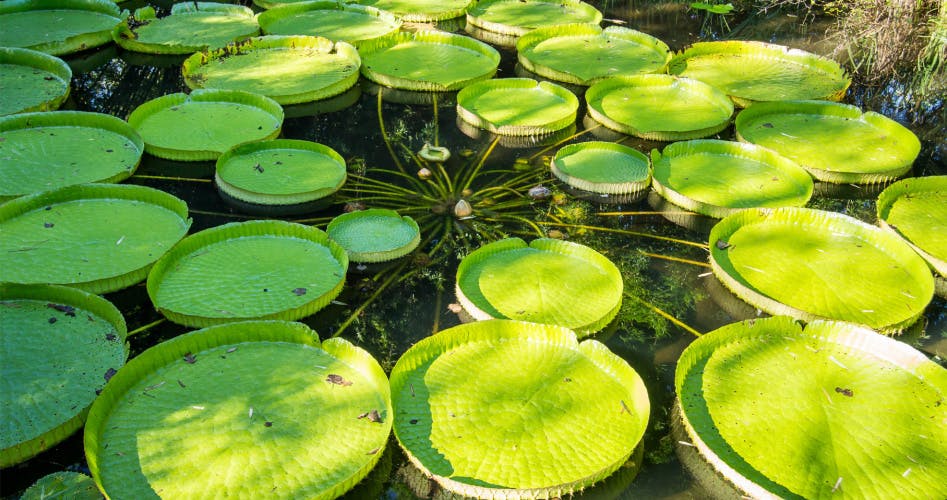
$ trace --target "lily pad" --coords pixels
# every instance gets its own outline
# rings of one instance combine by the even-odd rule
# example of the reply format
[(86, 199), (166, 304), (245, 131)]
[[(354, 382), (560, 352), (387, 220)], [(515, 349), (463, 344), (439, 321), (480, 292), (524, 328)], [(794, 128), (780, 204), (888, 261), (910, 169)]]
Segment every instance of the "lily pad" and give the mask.
[(64, 440), (82, 426), (89, 407), (110, 376), (123, 365), (127, 356), (125, 321), (116, 307), (101, 297), (72, 288), (56, 286), (0, 284), (0, 350), (3, 354), (2, 375), (4, 389), (0, 394), (0, 464), (4, 468), (24, 461)]
[(655, 191), (676, 205), (701, 214), (720, 218), (745, 208), (762, 207), (805, 206), (813, 193), (813, 181), (807, 171), (792, 161), (765, 148), (743, 143), (712, 140), (694, 140), (670, 144), (660, 154), (656, 149), (652, 153)]
[(691, 344), (678, 360), (675, 381), (682, 420), (678, 440), (691, 446), (681, 448), (682, 460), (693, 469), (714, 471), (694, 473), (696, 477), (723, 476), (716, 493), (725, 497), (782, 498), (942, 498), (947, 496), (947, 409), (947, 371), (909, 345), (843, 322), (815, 321), (804, 327), (784, 316), (732, 324), (706, 334)]
[(615, 77), (602, 80), (590, 87), (585, 95), (590, 116), (610, 129), (647, 139), (667, 141), (683, 140), (707, 137), (728, 127), (734, 107), (731, 101), (723, 92), (700, 81), (666, 75), (647, 74), (642, 75)]
[(189, 497), (196, 492), (208, 492), (225, 497), (272, 498), (336, 498), (362, 480), (381, 458), (390, 434), (392, 416), (389, 387), (383, 371), (370, 354), (338, 337), (320, 343), (317, 334), (303, 324), (278, 321), (250, 321), (208, 328), (182, 335), (146, 350), (115, 375), (90, 410), (84, 438), (86, 457), (97, 485), (111, 498)]
[(630, 456), (643, 435), (649, 417), (649, 399), (641, 378), (627, 363), (594, 339), (578, 343), (574, 332), (561, 327), (507, 320), (493, 320), (456, 326), (419, 341), (400, 358), (391, 372), (391, 385), (395, 435), (411, 462), (449, 491), (470, 497), (487, 498), (549, 498), (569, 495), (612, 474)]
[(117, 5), (109, 0), (6, 0), (0, 3), (0, 46), (26, 48), (54, 55), (68, 54), (110, 43), (112, 29), (121, 22), (121, 14)]
[(158, 157), (181, 161), (215, 160), (222, 154), (234, 146), (247, 142), (276, 138), (280, 133), (284, 116), (283, 110), (276, 101), (261, 95), (238, 91), (209, 89), (194, 91), (190, 94), (178, 93), (163, 96), (142, 104), (129, 115), (128, 121), (144, 139), (146, 152)]
[(651, 180), (650, 162), (647, 156), (632, 148), (615, 143), (599, 141), (591, 141), (564, 146), (558, 150), (550, 163), (551, 172), (563, 182), (577, 189), (594, 193), (619, 195), (635, 193), (647, 189)]
[(465, 36), (433, 31), (421, 31), (414, 33), (401, 32), (364, 43), (358, 48), (363, 62), (361, 72), (367, 79), (388, 87), (417, 91), (435, 91), (439, 92), (458, 90), (472, 83), (492, 78), (498, 68), (500, 56), (497, 50), (484, 43)]
[(265, 35), (306, 35), (323, 37), (335, 41), (343, 41), (358, 47), (361, 42), (388, 35), (399, 30), (402, 24), (401, 20), (390, 13), (376, 8), (362, 5), (319, 0), (299, 2), (289, 4), (260, 13), (257, 19)]
[(787, 315), (808, 321), (818, 319), (840, 320), (865, 325), (883, 332), (898, 332), (916, 321), (933, 297), (934, 280), (924, 260), (896, 235), (842, 214), (802, 208), (780, 208), (776, 209), (746, 209), (722, 219), (710, 233), (710, 260), (714, 274), (739, 297), (766, 312), (776, 315)]
[(199, 232), (184, 239), (159, 260), (149, 274), (147, 284), (148, 294), (157, 310), (176, 323), (198, 327), (250, 319), (268, 319), (295, 320), (312, 314), (329, 304), (341, 291), (348, 266), (346, 250), (333, 241), (322, 231), (314, 227), (274, 220), (261, 220), (226, 224)]
[(576, 243), (546, 238), (535, 239), (528, 245), (520, 238), (509, 238), (485, 245), (465, 257), (458, 267), (455, 291), (459, 302), (474, 319), (504, 318), (558, 325), (572, 329), (581, 335), (588, 335), (601, 329), (613, 319), (621, 306), (623, 287), (621, 275), (614, 263), (593, 249)]
[(93, 293), (106, 293), (133, 285), (144, 279), (151, 265), (187, 233), (191, 221), (187, 217), (187, 206), (183, 201), (162, 191), (144, 186), (109, 184), (82, 184), (20, 197), (0, 205), (0, 282), (27, 284), (58, 284), (74, 286)]
[(22, 493), (20, 500), (45, 500), (59, 497), (74, 500), (99, 500), (103, 498), (92, 478), (84, 474), (74, 472), (63, 471), (52, 473), (44, 476)]
[(695, 43), (672, 59), (668, 67), (669, 73), (703, 81), (727, 93), (738, 106), (746, 107), (754, 102), (814, 99), (837, 101), (841, 100), (852, 80), (836, 61), (801, 50), (763, 42), (734, 40)]
[(41, 113), (29, 113), (0, 118), (0, 201), (23, 195), (89, 182), (118, 182), (132, 176), (144, 151), (143, 139), (125, 121), (106, 114), (72, 111), (56, 111)]
[(896, 179), (909, 171), (920, 152), (920, 142), (915, 134), (897, 122), (876, 112), (863, 112), (855, 106), (821, 101), (790, 101), (758, 104), (740, 112), (735, 122), (736, 133), (739, 140), (764, 146), (795, 161), (810, 172), (812, 176), (821, 181), (840, 184), (849, 183), (879, 183)]
[(521, 36), (534, 29), (561, 24), (585, 24), (598, 25), (603, 17), (600, 11), (588, 3), (576, 0), (481, 0), (467, 10), (467, 20), (469, 24), (491, 32), (507, 35)]
[(889, 186), (879, 195), (877, 202), (877, 212), (880, 225), (884, 228), (894, 231), (908, 241), (912, 246), (931, 266), (942, 278), (947, 278), (947, 175), (904, 179)]
[(450, 20), (464, 15), (468, 8), (476, 0), (359, 0), (357, 3), (393, 13), (407, 22), (425, 23), (429, 22)]
[(330, 222), (326, 230), (330, 238), (346, 249), (351, 262), (381, 262), (395, 259), (411, 253), (420, 244), (420, 230), (418, 224), (411, 217), (398, 215), (394, 210), (380, 209), (370, 209), (340, 214)]
[(506, 78), (477, 82), (466, 87), (457, 94), (457, 111), (459, 118), (475, 126), (500, 135), (524, 136), (549, 134), (567, 127), (575, 122), (579, 103), (575, 95), (561, 86), (548, 82), (540, 82), (524, 78)]
[(198, 51), (219, 48), (229, 43), (242, 40), (260, 34), (260, 28), (250, 8), (239, 5), (209, 2), (184, 2), (172, 5), (170, 15), (162, 18), (156, 17), (154, 9), (150, 6), (137, 10), (134, 15), (115, 27), (111, 34), (116, 43), (126, 50), (157, 54), (190, 54)]
[(536, 29), (522, 36), (516, 44), (518, 61), (526, 69), (543, 77), (572, 84), (589, 86), (605, 77), (663, 72), (672, 55), (667, 45), (656, 38), (635, 30), (614, 26), (603, 29), (596, 25), (582, 24), (569, 24)]
[(0, 116), (18, 113), (56, 110), (69, 96), (72, 72), (68, 65), (59, 58), (35, 50), (7, 47), (0, 47), (0, 88), (3, 92), (0, 96)]
[(196, 53), (184, 61), (182, 71), (186, 84), (192, 89), (205, 88), (224, 89), (251, 92), (267, 96), (282, 104), (293, 104), (327, 98), (340, 94), (352, 87), (358, 80), (360, 60), (358, 53), (352, 45), (342, 42), (333, 42), (325, 38), (306, 36), (266, 36), (248, 39), (216, 50)]
[(220, 192), (226, 197), (264, 208), (282, 209), (282, 213), (304, 212), (316, 207), (314, 203), (328, 198), (342, 187), (347, 177), (345, 160), (335, 151), (327, 146), (309, 141), (285, 139), (277, 139), (244, 144), (236, 147), (225, 153), (217, 160), (215, 182)]

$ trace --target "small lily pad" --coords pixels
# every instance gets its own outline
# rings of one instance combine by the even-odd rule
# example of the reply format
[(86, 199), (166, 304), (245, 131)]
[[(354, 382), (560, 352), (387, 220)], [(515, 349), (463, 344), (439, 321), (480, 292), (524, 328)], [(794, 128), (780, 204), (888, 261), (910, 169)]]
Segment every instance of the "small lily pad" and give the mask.
[(477, 82), (466, 87), (457, 94), (457, 110), (459, 118), (475, 126), (500, 135), (529, 136), (549, 134), (567, 127), (575, 122), (579, 103), (574, 94), (559, 85), (522, 78), (507, 78)]
[(339, 215), (330, 222), (326, 230), (329, 236), (347, 250), (351, 262), (380, 262), (392, 260), (406, 255), (415, 249), (420, 243), (420, 231), (418, 225), (411, 217), (401, 216), (393, 210), (379, 209), (369, 209)]
[(358, 47), (361, 42), (381, 37), (399, 31), (403, 21), (390, 13), (371, 6), (320, 0), (291, 3), (260, 13), (258, 20), (265, 35), (306, 35), (322, 37), (335, 41), (343, 41)]
[(467, 20), (470, 25), (492, 32), (507, 35), (521, 36), (534, 29), (553, 25), (578, 23), (596, 25), (602, 21), (602, 13), (588, 3), (576, 0), (481, 0), (467, 10)]
[(32, 49), (54, 55), (62, 55), (100, 46), (111, 42), (111, 30), (122, 21), (119, 7), (111, 0), (6, 0), (0, 3), (0, 47), (15, 47)]
[(464, 15), (468, 8), (476, 0), (361, 0), (357, 3), (371, 6), (394, 14), (407, 22), (425, 23), (437, 21), (447, 21)]
[(550, 162), (550, 167), (553, 174), (563, 182), (577, 189), (593, 193), (618, 195), (635, 193), (648, 188), (651, 180), (650, 160), (642, 153), (632, 148), (615, 143), (599, 141), (590, 141), (565, 146), (559, 149)]

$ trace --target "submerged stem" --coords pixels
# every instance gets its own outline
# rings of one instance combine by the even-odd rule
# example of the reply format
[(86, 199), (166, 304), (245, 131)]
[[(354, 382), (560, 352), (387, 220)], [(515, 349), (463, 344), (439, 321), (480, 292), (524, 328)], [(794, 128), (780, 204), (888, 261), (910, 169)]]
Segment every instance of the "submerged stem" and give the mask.
[(641, 298), (631, 294), (626, 291), (623, 296), (636, 300), (664, 318), (688, 332), (698, 337), (702, 336), (702, 333), (684, 323), (668, 313)]
[(633, 236), (637, 236), (667, 241), (692, 246), (703, 249), (707, 249), (710, 247), (706, 244), (700, 243), (674, 238), (633, 231), (576, 224), (570, 224), (555, 222), (537, 222), (538, 224), (590, 230), (608, 232)]
[(339, 327), (331, 337), (332, 338), (338, 337), (372, 302), (397, 278), (402, 269), (408, 264), (406, 260), (392, 270), (390, 274), (363, 303), (359, 305)]

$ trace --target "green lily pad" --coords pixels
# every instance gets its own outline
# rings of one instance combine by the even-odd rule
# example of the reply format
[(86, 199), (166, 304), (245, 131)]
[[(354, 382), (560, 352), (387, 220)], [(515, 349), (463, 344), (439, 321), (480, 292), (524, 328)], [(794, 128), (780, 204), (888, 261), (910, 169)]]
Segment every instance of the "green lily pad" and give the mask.
[(86, 475), (74, 472), (61, 471), (49, 474), (41, 478), (24, 492), (19, 500), (45, 500), (59, 497), (74, 500), (99, 500), (103, 498), (92, 478)]
[(398, 215), (394, 210), (380, 209), (369, 209), (342, 214), (336, 217), (330, 222), (326, 230), (329, 236), (346, 250), (351, 262), (381, 262), (395, 259), (411, 253), (420, 244), (420, 230), (418, 225), (411, 217)]
[(457, 94), (457, 112), (460, 119), (478, 127), (500, 135), (526, 136), (549, 134), (567, 127), (575, 122), (579, 103), (575, 95), (561, 86), (548, 82), (539, 82), (526, 78), (505, 78), (477, 82), (466, 87)]
[(185, 2), (172, 5), (170, 16), (157, 18), (154, 10), (151, 6), (140, 9), (113, 30), (112, 36), (116, 43), (126, 50), (157, 54), (190, 54), (198, 51), (219, 48), (229, 43), (242, 40), (260, 34), (260, 28), (250, 8), (239, 5), (209, 2)]
[(791, 160), (764, 148), (745, 143), (711, 140), (694, 140), (670, 144), (660, 154), (656, 149), (652, 153), (655, 191), (676, 205), (701, 214), (720, 218), (746, 208), (761, 207), (804, 206), (809, 200), (813, 191), (813, 181), (808, 172)]
[(520, 238), (509, 238), (485, 245), (465, 257), (458, 267), (455, 291), (459, 302), (474, 319), (504, 318), (558, 325), (573, 329), (581, 335), (588, 335), (601, 329), (613, 319), (621, 306), (623, 287), (621, 275), (614, 263), (593, 249), (576, 243), (546, 238), (535, 239), (528, 245)]
[(110, 498), (188, 497), (199, 491), (226, 497), (269, 498), (336, 498), (359, 482), (379, 462), (389, 437), (392, 419), (389, 385), (380, 366), (368, 353), (338, 337), (320, 343), (317, 334), (303, 324), (278, 321), (252, 321), (212, 327), (182, 335), (148, 349), (119, 371), (110, 381), (90, 411), (84, 437), (86, 457), (97, 484)]
[(261, 95), (238, 91), (203, 89), (194, 91), (190, 94), (178, 93), (163, 96), (142, 104), (129, 115), (128, 121), (144, 139), (146, 152), (158, 157), (181, 161), (215, 160), (223, 153), (235, 146), (243, 143), (276, 138), (280, 133), (284, 116), (283, 110), (276, 101)]
[(217, 161), (215, 183), (222, 195), (251, 204), (285, 209), (284, 213), (292, 213), (294, 208), (305, 212), (315, 202), (329, 197), (341, 188), (347, 177), (345, 160), (335, 151), (327, 146), (309, 141), (285, 139), (277, 139), (244, 144), (236, 147), (223, 154)]
[(734, 40), (695, 43), (672, 59), (668, 67), (669, 73), (703, 81), (725, 92), (741, 107), (746, 107), (755, 102), (815, 99), (838, 101), (842, 99), (851, 82), (850, 78), (837, 62), (821, 56), (800, 50), (763, 42)]
[(706, 334), (688, 346), (678, 361), (675, 380), (683, 423), (677, 439), (688, 445), (682, 452), (697, 450), (700, 458), (681, 459), (693, 467), (714, 472), (694, 474), (697, 478), (722, 475), (716, 493), (724, 497), (783, 498), (944, 498), (947, 494), (947, 405), (943, 404), (947, 391), (947, 371), (909, 345), (843, 322), (815, 321), (804, 327), (784, 316), (732, 324)]
[(500, 55), (495, 49), (484, 43), (465, 36), (433, 31), (421, 31), (414, 33), (401, 32), (364, 43), (358, 48), (363, 62), (361, 72), (367, 79), (388, 87), (407, 90), (437, 92), (458, 90), (472, 83), (490, 79), (496, 73), (500, 60)]
[(296, 320), (312, 314), (329, 304), (341, 291), (348, 266), (346, 250), (333, 241), (322, 231), (314, 227), (274, 220), (260, 220), (227, 224), (202, 231), (185, 238), (158, 261), (149, 274), (147, 284), (148, 294), (157, 310), (176, 323), (198, 327), (250, 319)]
[(182, 71), (186, 84), (192, 89), (205, 88), (224, 89), (251, 92), (267, 96), (282, 104), (293, 104), (327, 98), (340, 94), (353, 86), (358, 80), (360, 60), (358, 53), (352, 45), (342, 42), (333, 42), (325, 38), (306, 36), (266, 36), (248, 39), (216, 50), (196, 53), (184, 61)]
[(604, 16), (590, 4), (576, 0), (481, 0), (467, 10), (467, 20), (469, 24), (491, 32), (508, 35), (521, 36), (534, 29), (561, 24), (587, 24), (598, 25)]
[(376, 8), (362, 5), (319, 0), (292, 3), (260, 13), (257, 19), (265, 35), (306, 35), (323, 37), (330, 40), (347, 42), (357, 47), (362, 42), (391, 34), (399, 30), (402, 24), (401, 20), (390, 13)]
[(535, 29), (520, 37), (516, 45), (518, 62), (526, 69), (543, 77), (572, 84), (589, 86), (605, 77), (663, 72), (672, 56), (669, 47), (658, 39), (635, 30), (614, 26), (603, 29), (596, 25), (584, 24), (568, 24)]
[(746, 209), (722, 219), (710, 233), (710, 260), (714, 274), (740, 298), (770, 314), (787, 315), (805, 320), (826, 319), (852, 322), (886, 332), (898, 332), (916, 321), (933, 297), (934, 280), (924, 260), (896, 235), (842, 214), (802, 208), (780, 208), (776, 209)]
[(156, 189), (133, 185), (103, 184), (82, 184), (20, 197), (0, 205), (0, 282), (27, 284), (58, 284), (74, 286), (93, 293), (106, 293), (127, 287), (142, 281), (153, 263), (187, 233), (191, 221), (187, 217), (187, 205), (179, 199)]
[(613, 77), (602, 80), (590, 87), (586, 93), (589, 114), (608, 128), (626, 134), (654, 140), (670, 141), (703, 138), (719, 132), (728, 126), (733, 112), (733, 104), (723, 92), (700, 81), (666, 75), (647, 74), (643, 75)]
[(473, 4), (475, 0), (359, 0), (357, 3), (393, 13), (407, 22), (427, 23), (437, 21), (444, 21), (463, 16), (469, 6)]
[(4, 0), (0, 5), (0, 46), (26, 48), (43, 52), (53, 55), (63, 55), (103, 45), (112, 41), (110, 32), (121, 20), (121, 13), (115, 3), (109, 0)]
[(848, 183), (876, 183), (894, 180), (909, 171), (920, 152), (920, 142), (914, 133), (895, 121), (875, 112), (863, 112), (855, 106), (822, 101), (788, 101), (755, 105), (740, 112), (735, 122), (736, 133), (739, 140), (767, 147), (795, 161), (809, 171), (812, 176), (821, 181), (841, 184)]
[(905, 179), (888, 186), (879, 196), (877, 202), (877, 212), (880, 225), (899, 234), (922, 256), (941, 277), (947, 278), (947, 176), (932, 176)]
[(558, 150), (550, 163), (551, 172), (563, 182), (577, 189), (599, 194), (618, 195), (635, 193), (647, 189), (651, 180), (650, 160), (642, 153), (632, 148), (615, 143), (599, 141), (591, 141), (564, 146)]
[(0, 118), (0, 202), (23, 195), (89, 182), (118, 182), (132, 176), (144, 151), (143, 139), (123, 120), (104, 114), (73, 111), (56, 111), (41, 113), (29, 113)]
[(0, 89), (4, 89), (0, 97), (0, 116), (18, 113), (56, 110), (69, 96), (72, 72), (68, 65), (59, 58), (35, 50), (7, 47), (0, 47)]
[(549, 498), (569, 495), (610, 475), (628, 459), (643, 435), (649, 417), (649, 399), (641, 378), (627, 363), (594, 339), (578, 343), (574, 332), (561, 327), (507, 320), (493, 320), (457, 326), (419, 341), (400, 358), (391, 372), (391, 385), (395, 435), (411, 462), (449, 491), (470, 497), (487, 498)]
[(123, 365), (127, 356), (125, 321), (118, 309), (105, 299), (73, 288), (44, 285), (18, 285), (0, 283), (0, 350), (3, 354), (2, 377), (4, 390), (0, 392), (0, 467), (7, 467), (24, 461), (64, 440), (82, 426), (89, 407), (110, 376)]

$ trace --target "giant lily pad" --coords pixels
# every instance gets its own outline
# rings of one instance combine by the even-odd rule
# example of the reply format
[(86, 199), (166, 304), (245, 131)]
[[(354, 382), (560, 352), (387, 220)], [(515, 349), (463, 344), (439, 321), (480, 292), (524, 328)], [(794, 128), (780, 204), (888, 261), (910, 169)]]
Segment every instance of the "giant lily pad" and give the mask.
[(227, 224), (205, 230), (185, 238), (156, 263), (148, 277), (147, 287), (149, 295), (157, 310), (176, 323), (200, 327), (249, 319), (271, 319), (294, 320), (310, 315), (329, 304), (341, 291), (348, 265), (346, 251), (318, 228), (274, 220)]
[(342, 42), (333, 42), (325, 38), (306, 36), (265, 36), (250, 39), (216, 50), (196, 53), (184, 61), (182, 71), (186, 84), (191, 88), (216, 88), (252, 92), (268, 96), (281, 104), (291, 104), (318, 100), (338, 95), (353, 86), (358, 79), (360, 60), (358, 53), (352, 45)]
[(536, 29), (519, 38), (516, 46), (518, 61), (524, 68), (543, 77), (568, 83), (589, 86), (605, 77), (663, 72), (672, 54), (665, 43), (645, 33), (621, 27), (613, 26), (603, 29), (596, 25), (582, 24), (569, 24)]
[(470, 25), (492, 32), (507, 35), (521, 36), (534, 29), (561, 24), (585, 24), (598, 25), (604, 16), (590, 4), (576, 0), (481, 0), (467, 10), (467, 20)]
[(43, 477), (23, 492), (19, 500), (45, 500), (59, 497), (74, 500), (101, 500), (102, 496), (92, 478), (84, 474), (74, 472), (63, 471), (51, 473)]
[(500, 61), (500, 54), (489, 45), (465, 36), (433, 31), (422, 31), (414, 33), (402, 32), (373, 40), (360, 45), (359, 50), (363, 60), (362, 73), (368, 79), (388, 87), (418, 91), (447, 91), (458, 90), (474, 82), (490, 79), (495, 73)]
[(136, 169), (144, 150), (144, 144), (140, 136), (123, 120), (104, 114), (73, 111), (58, 111), (42, 113), (30, 113), (0, 118), (0, 201), (27, 194), (78, 184), (93, 182), (118, 182), (132, 175)]
[(809, 99), (821, 99), (837, 101), (843, 98), (851, 80), (838, 63), (830, 59), (800, 50), (757, 41), (715, 41), (696, 43), (673, 58), (668, 67), (670, 73), (703, 81), (728, 93), (737, 105), (745, 107), (756, 101), (775, 101)]
[(895, 235), (842, 214), (802, 208), (780, 208), (776, 209), (746, 209), (722, 219), (710, 233), (710, 259), (714, 274), (739, 297), (768, 313), (793, 316), (804, 320), (825, 319), (839, 320), (865, 325), (886, 332), (900, 331), (918, 319), (933, 296), (934, 280), (925, 262), (905, 242)]
[(761, 103), (740, 112), (735, 123), (737, 138), (769, 148), (795, 161), (808, 170), (818, 180), (834, 183), (873, 183), (893, 180), (908, 172), (920, 152), (920, 141), (909, 129), (876, 112), (863, 112), (855, 106), (821, 101), (791, 101), (787, 102)]
[(95, 293), (103, 293), (121, 289), (141, 281), (155, 261), (185, 235), (190, 225), (185, 202), (162, 191), (142, 186), (110, 184), (82, 184), (20, 197), (0, 205), (0, 282), (27, 284), (57, 284), (70, 285)]
[(665, 75), (648, 74), (631, 76), (613, 77), (599, 81), (588, 89), (585, 96), (590, 116), (610, 129), (648, 139), (668, 141), (701, 138), (717, 133), (728, 126), (733, 112), (733, 105), (729, 98), (719, 90), (696, 80)]
[(767, 149), (749, 144), (714, 140), (695, 140), (670, 144), (660, 154), (656, 149), (652, 153), (655, 191), (677, 205), (701, 214), (713, 217), (722, 217), (746, 208), (759, 207), (804, 206), (813, 194), (813, 182), (811, 176), (794, 162)]
[(458, 267), (456, 289), (458, 301), (474, 319), (504, 318), (558, 325), (573, 329), (581, 335), (591, 334), (601, 329), (613, 319), (621, 306), (623, 287), (621, 275), (616, 266), (607, 258), (590, 248), (576, 243), (546, 238), (535, 239), (528, 245), (520, 238), (509, 238), (485, 245), (465, 257)]
[(467, 9), (476, 0), (359, 0), (357, 3), (393, 13), (407, 22), (425, 23), (435, 21), (444, 21), (463, 16)]
[(367, 6), (320, 0), (292, 3), (260, 13), (258, 20), (264, 33), (268, 35), (306, 35), (323, 37), (330, 40), (346, 42), (358, 47), (361, 42), (394, 33), (400, 29), (402, 21), (389, 12)]
[(101, 297), (72, 288), (56, 286), (0, 284), (0, 350), (3, 354), (2, 373), (3, 387), (0, 396), (0, 468), (21, 462), (62, 441), (82, 426), (89, 407), (110, 376), (123, 365), (127, 356), (125, 321), (116, 307)]
[(466, 87), (457, 94), (457, 112), (459, 118), (479, 128), (485, 129), (497, 134), (519, 136), (548, 134), (567, 127), (575, 122), (579, 103), (575, 95), (561, 86), (548, 82), (540, 82), (525, 78), (508, 78), (477, 82)]
[(632, 148), (615, 143), (599, 141), (591, 141), (564, 146), (557, 151), (550, 163), (551, 170), (556, 177), (574, 188), (594, 193), (605, 194), (628, 194), (642, 191), (648, 187), (651, 179), (650, 161), (647, 156)]
[(144, 139), (146, 151), (155, 156), (168, 159), (183, 161), (215, 160), (224, 152), (241, 143), (275, 138), (279, 135), (284, 117), (283, 111), (278, 103), (264, 96), (245, 92), (210, 89), (194, 91), (190, 94), (178, 93), (163, 96), (142, 104), (129, 115), (128, 121)]
[(392, 260), (406, 255), (415, 249), (420, 243), (420, 230), (418, 225), (411, 217), (398, 215), (396, 211), (384, 209), (370, 209), (342, 214), (332, 220), (326, 230), (330, 238), (345, 248), (352, 262), (380, 262)]
[(359, 482), (378, 463), (389, 436), (392, 418), (389, 387), (380, 365), (366, 352), (337, 337), (320, 343), (317, 334), (303, 324), (277, 321), (253, 321), (218, 326), (185, 334), (146, 350), (115, 375), (90, 410), (84, 438), (86, 457), (97, 484), (110, 498), (188, 497), (199, 492), (228, 497), (269, 498), (336, 498)]
[(678, 440), (689, 446), (680, 449), (682, 460), (701, 478), (721, 476), (716, 492), (724, 497), (781, 498), (944, 498), (947, 494), (947, 409), (947, 371), (905, 343), (886, 338), (867, 329), (840, 322), (816, 321), (804, 327), (784, 316), (731, 324), (699, 338), (686, 349), (678, 361), (675, 380), (682, 420)]
[(72, 72), (68, 65), (59, 58), (40, 52), (28, 49), (4, 47), (0, 47), (0, 89), (4, 90), (0, 96), (0, 116), (23, 112), (56, 110), (69, 96)]
[(109, 0), (6, 0), (0, 3), (0, 46), (27, 48), (55, 55), (67, 54), (99, 46), (111, 42), (111, 31), (121, 20), (121, 13), (115, 3)]
[(506, 320), (493, 320), (457, 326), (417, 342), (399, 359), (391, 373), (391, 384), (395, 435), (411, 462), (449, 491), (477, 498), (545, 498), (566, 496), (610, 475), (631, 455), (647, 424), (649, 409), (648, 395), (640, 377), (627, 363), (594, 339), (578, 343), (575, 333), (563, 327)]
[(947, 175), (904, 179), (889, 186), (878, 196), (877, 209), (879, 221), (882, 227), (894, 231), (907, 240), (941, 277), (947, 278)]
[(112, 37), (122, 48), (133, 51), (158, 54), (189, 54), (197, 51), (218, 48), (232, 42), (242, 40), (259, 34), (260, 30), (252, 10), (245, 6), (210, 2), (183, 2), (172, 5), (170, 16), (157, 18), (154, 9), (150, 6), (137, 10), (135, 14), (113, 30)]

